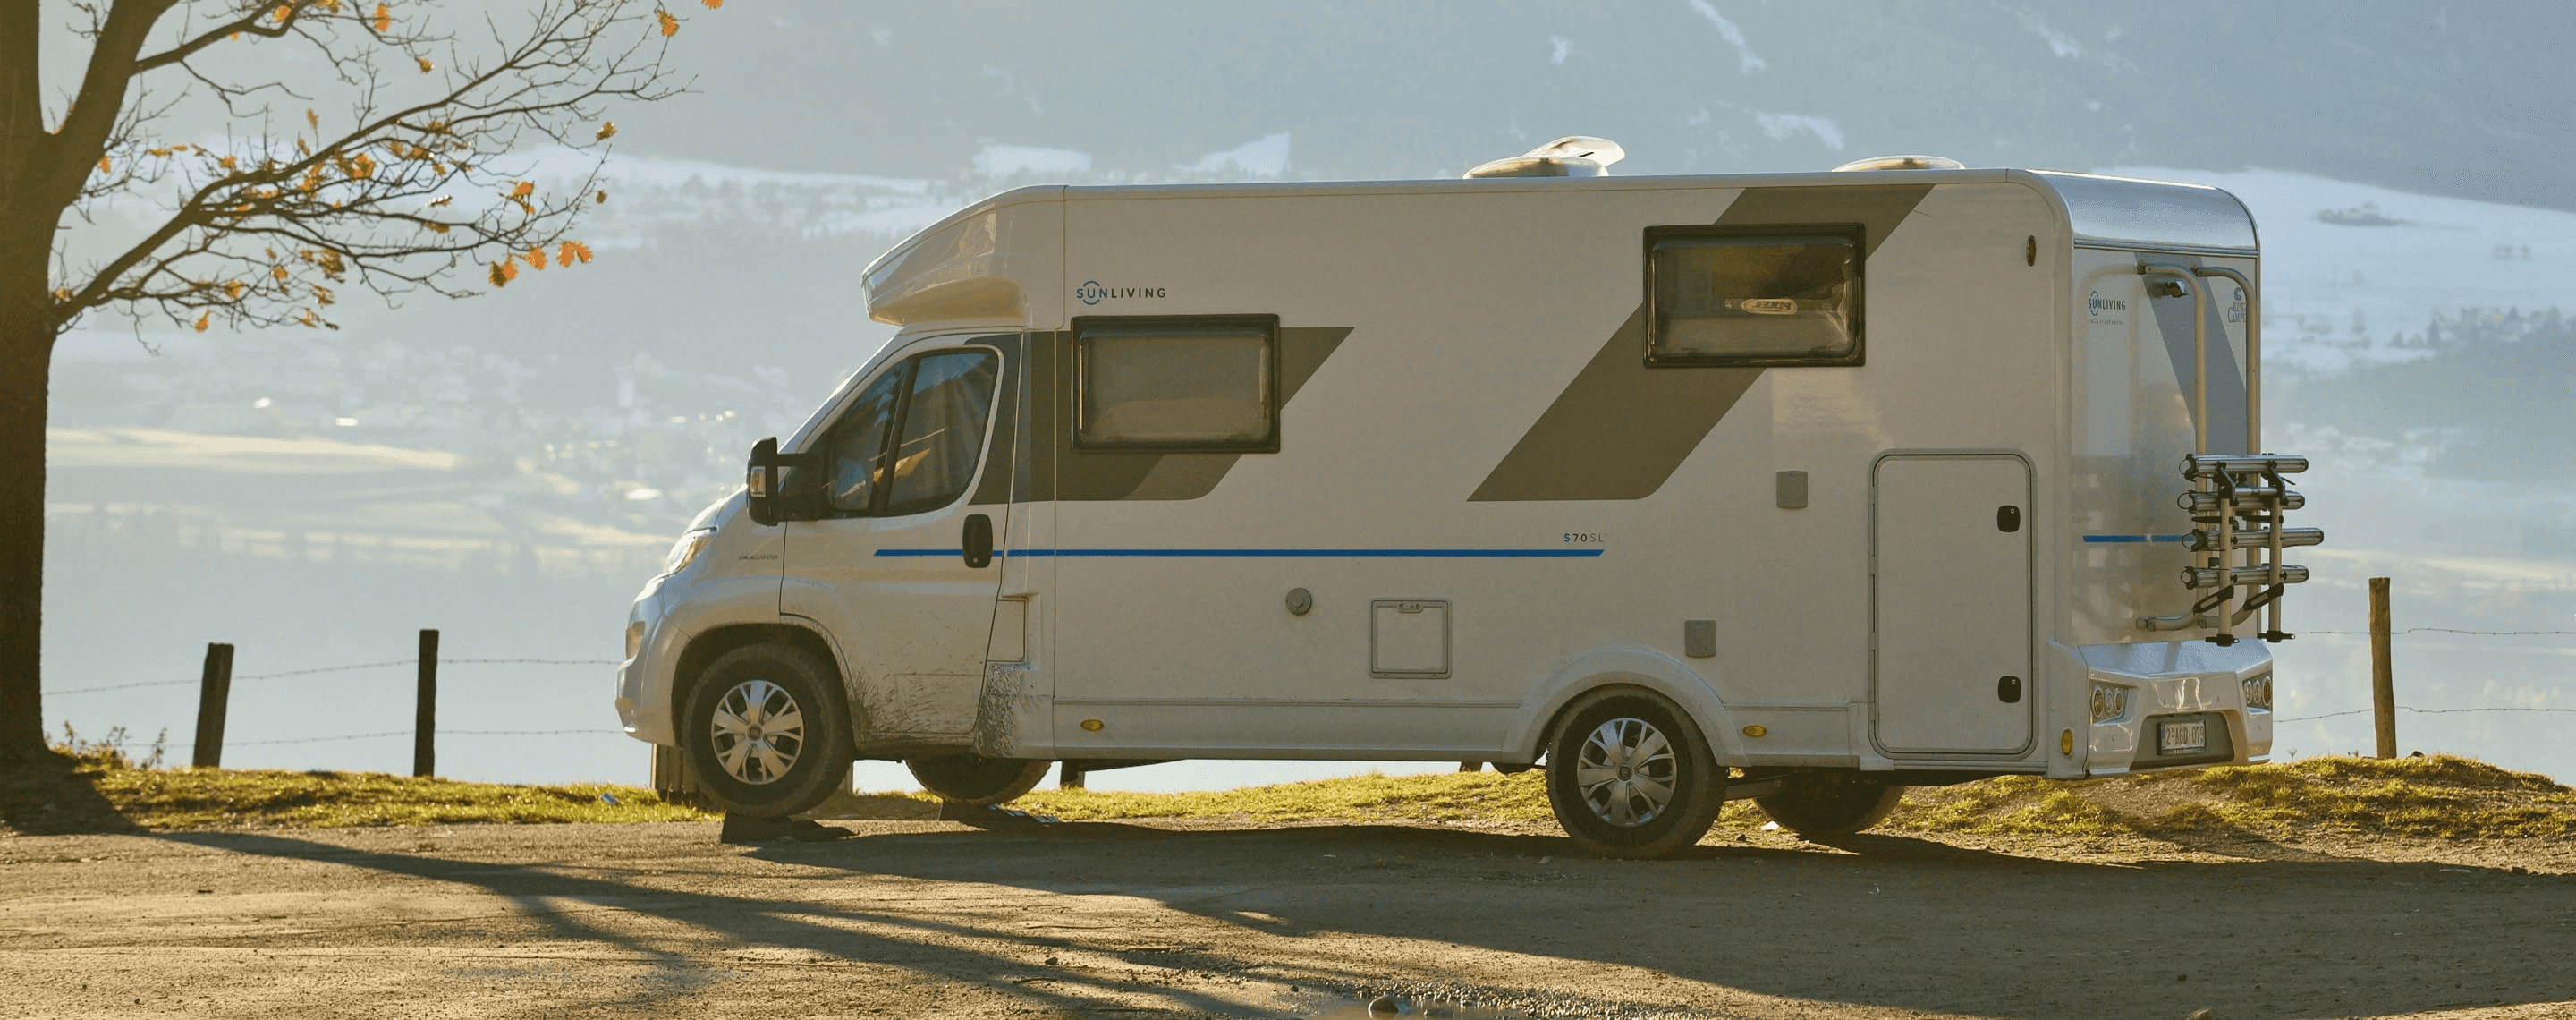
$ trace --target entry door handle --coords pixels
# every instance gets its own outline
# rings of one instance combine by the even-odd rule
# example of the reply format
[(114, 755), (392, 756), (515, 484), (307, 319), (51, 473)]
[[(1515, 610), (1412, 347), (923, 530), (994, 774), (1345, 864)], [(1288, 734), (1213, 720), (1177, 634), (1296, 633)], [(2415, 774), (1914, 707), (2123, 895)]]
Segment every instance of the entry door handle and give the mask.
[(968, 567), (978, 569), (988, 566), (993, 559), (994, 535), (992, 522), (988, 515), (981, 514), (970, 514), (964, 520), (962, 540), (963, 560)]
[(1997, 694), (1999, 701), (2006, 703), (2018, 703), (2022, 697), (2022, 680), (2016, 676), (2004, 676), (1999, 678), (1997, 685)]

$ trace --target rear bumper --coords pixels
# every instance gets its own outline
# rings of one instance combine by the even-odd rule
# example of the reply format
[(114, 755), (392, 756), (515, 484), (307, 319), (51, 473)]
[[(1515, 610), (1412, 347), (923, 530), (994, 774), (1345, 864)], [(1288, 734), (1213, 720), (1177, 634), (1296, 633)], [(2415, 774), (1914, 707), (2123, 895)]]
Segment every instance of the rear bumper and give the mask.
[[(2272, 746), (2272, 712), (2245, 705), (2242, 680), (2269, 672), (2274, 664), (2266, 645), (2248, 640), (2225, 648), (2196, 640), (2092, 646), (2078, 650), (2087, 664), (2086, 702), (2095, 684), (2127, 688), (2127, 710), (2115, 717), (2089, 723), (2084, 747), (2086, 775), (2101, 776), (2141, 770), (2260, 762), (2267, 759)], [(2206, 742), (2199, 749), (2168, 751), (2159, 745), (2159, 728), (2165, 723), (2204, 722)]]

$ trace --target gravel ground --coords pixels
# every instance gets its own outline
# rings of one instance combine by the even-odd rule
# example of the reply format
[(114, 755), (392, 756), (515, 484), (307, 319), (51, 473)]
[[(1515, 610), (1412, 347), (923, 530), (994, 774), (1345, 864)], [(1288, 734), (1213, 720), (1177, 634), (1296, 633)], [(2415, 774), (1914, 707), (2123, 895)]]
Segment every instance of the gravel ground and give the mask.
[(1569, 1016), (2181, 1018), (2204, 1007), (2220, 1020), (2260, 1017), (2576, 1017), (2576, 842), (2353, 840), (2283, 844), (2250, 838), (2193, 846), (2137, 840), (1854, 837), (1829, 848), (1770, 833), (1723, 837), (1676, 861), (1584, 859), (1544, 829), (1092, 823), (978, 829), (946, 821), (842, 822), (860, 835), (840, 843), (719, 846), (711, 822), (0, 837), (0, 1016), (364, 1016), (657, 1015), (1075, 1017), (1162, 1015), (1366, 1017), (1366, 1000), (1385, 993), (1408, 1014)]

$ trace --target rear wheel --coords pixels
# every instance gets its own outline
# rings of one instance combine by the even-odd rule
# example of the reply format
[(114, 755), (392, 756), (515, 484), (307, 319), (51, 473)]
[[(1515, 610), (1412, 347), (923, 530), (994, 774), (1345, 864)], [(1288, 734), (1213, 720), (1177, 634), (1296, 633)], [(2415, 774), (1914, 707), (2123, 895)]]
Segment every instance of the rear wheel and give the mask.
[(934, 757), (906, 759), (906, 766), (925, 789), (949, 803), (967, 807), (980, 807), (1002, 804), (1028, 793), (1042, 780), (1051, 762), (1043, 760), (987, 758), (972, 752)]
[(1696, 725), (1669, 699), (1639, 688), (1613, 688), (1587, 694), (1568, 707), (1547, 752), (1547, 788), (1554, 813), (1569, 836), (1590, 851), (1610, 856), (1644, 858), (1667, 856), (1695, 844), (1710, 829), (1723, 803), (1725, 775)]
[(683, 712), (680, 729), (683, 750), (700, 783), (701, 793), (728, 812), (780, 818), (814, 807), (847, 783), (854, 752), (847, 711), (830, 670), (809, 654), (786, 645), (751, 645), (720, 656), (701, 675)]
[(1780, 825), (1810, 839), (1847, 835), (1864, 830), (1884, 819), (1900, 803), (1905, 787), (1850, 775), (1822, 773), (1799, 777), (1790, 792), (1756, 798), (1757, 805)]

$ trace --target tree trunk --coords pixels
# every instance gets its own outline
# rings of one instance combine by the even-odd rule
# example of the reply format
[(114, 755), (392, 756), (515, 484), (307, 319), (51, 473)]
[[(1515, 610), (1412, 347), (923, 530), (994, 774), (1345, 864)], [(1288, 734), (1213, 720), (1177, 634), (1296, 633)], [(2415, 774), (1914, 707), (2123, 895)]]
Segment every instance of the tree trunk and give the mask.
[[(43, 262), (37, 259), (33, 279), (22, 279), (23, 271), (0, 273), (0, 770), (51, 759), (45, 752), (41, 688), (41, 643), (44, 540), (45, 466), (50, 356), (57, 335), (44, 296)], [(23, 261), (0, 255), (0, 267)]]

